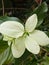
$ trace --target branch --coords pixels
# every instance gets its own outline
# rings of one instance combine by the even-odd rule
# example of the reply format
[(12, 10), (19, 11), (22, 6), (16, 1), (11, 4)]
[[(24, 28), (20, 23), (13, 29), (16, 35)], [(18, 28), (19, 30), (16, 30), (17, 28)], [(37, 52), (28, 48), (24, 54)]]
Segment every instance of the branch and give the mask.
[(4, 17), (4, 1), (2, 0), (2, 5), (3, 15)]

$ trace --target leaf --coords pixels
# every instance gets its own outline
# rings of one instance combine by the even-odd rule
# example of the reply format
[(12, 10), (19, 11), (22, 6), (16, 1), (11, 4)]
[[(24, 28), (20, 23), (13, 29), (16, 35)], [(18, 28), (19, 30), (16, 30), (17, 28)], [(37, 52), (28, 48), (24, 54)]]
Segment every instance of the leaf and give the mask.
[(44, 32), (46, 33), (49, 38), (49, 31)]
[(38, 17), (38, 22), (37, 27), (42, 24), (44, 19), (46, 15), (46, 13), (48, 10), (48, 8), (46, 2), (44, 2), (36, 8), (34, 9), (33, 14), (36, 13)]
[(0, 32), (0, 40), (4, 39), (3, 38), (2, 34)]
[(5, 21), (16, 21), (21, 22), (21, 20), (15, 17), (11, 17), (5, 16), (1, 16), (0, 19), (0, 23), (3, 23)]
[(5, 51), (0, 54), (0, 65), (2, 65), (6, 60), (9, 54), (9, 49), (8, 47)]
[(14, 58), (11, 52), (10, 51), (9, 57), (7, 59), (4, 63), (4, 65), (11, 63), (14, 63)]
[(4, 53), (5, 48), (6, 50), (8, 46), (6, 41), (0, 40), (0, 55), (3, 51)]
[[(4, 48), (4, 51), (2, 51), (2, 53), (0, 53), (0, 65), (4, 64), (5, 62), (8, 62), (11, 61), (13, 57), (12, 57), (12, 54), (11, 54), (11, 46), (6, 48), (6, 49), (5, 48), (6, 46), (5, 47), (2, 45), (3, 48)], [(2, 43), (3, 44), (3, 43)], [(5, 45), (5, 44), (4, 45)], [(1, 48), (1, 47), (0, 48)]]

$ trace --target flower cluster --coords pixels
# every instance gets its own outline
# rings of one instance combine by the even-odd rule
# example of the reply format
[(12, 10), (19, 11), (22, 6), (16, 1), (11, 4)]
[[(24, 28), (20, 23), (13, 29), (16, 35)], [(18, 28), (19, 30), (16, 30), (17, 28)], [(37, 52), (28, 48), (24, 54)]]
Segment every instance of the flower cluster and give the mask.
[(12, 44), (11, 48), (13, 56), (16, 58), (18, 58), (22, 56), (25, 51), (26, 48), (29, 52), (30, 52), (34, 54), (38, 54), (40, 51), (40, 45), (43, 46), (47, 45), (48, 43), (49, 45), (49, 39), (47, 35), (42, 31), (38, 30), (35, 29), (38, 22), (37, 16), (38, 15), (34, 14), (28, 18), (25, 24), (25, 26), (24, 26), (20, 23), (17, 21), (6, 21), (1, 24), (0, 25), (0, 33), (2, 33), (3, 37), (4, 35), (3, 40), (8, 41), (8, 43), (9, 47), (12, 42)]

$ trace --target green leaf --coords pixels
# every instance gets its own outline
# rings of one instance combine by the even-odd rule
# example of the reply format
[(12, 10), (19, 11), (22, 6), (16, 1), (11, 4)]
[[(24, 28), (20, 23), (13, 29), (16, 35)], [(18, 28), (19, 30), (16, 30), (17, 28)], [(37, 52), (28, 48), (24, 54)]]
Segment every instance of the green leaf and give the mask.
[(11, 17), (5, 16), (1, 16), (0, 19), (0, 23), (2, 23), (6, 21), (16, 21), (21, 22), (21, 20), (15, 17)]
[(37, 27), (42, 24), (45, 17), (46, 17), (46, 13), (48, 10), (48, 8), (46, 2), (44, 2), (36, 8), (34, 9), (33, 13), (36, 13), (38, 17), (38, 22)]
[(5, 49), (7, 49), (8, 45), (6, 41), (0, 40), (0, 55), (3, 51), (4, 52)]
[(3, 38), (3, 36), (0, 32), (0, 40), (4, 39)]
[(35, 11), (36, 14), (40, 14), (48, 11), (47, 3), (45, 2), (44, 2), (36, 8), (34, 9), (33, 14)]
[(14, 58), (12, 54), (12, 52), (10, 52), (9, 56), (4, 63), (4, 65), (11, 64), (9, 63), (14, 63)]
[(49, 38), (49, 31), (44, 32), (46, 33)]
[[(5, 47), (3, 45), (1, 46), (4, 48), (4, 52), (3, 50), (1, 54), (0, 52), (0, 65), (4, 64), (5, 63), (10, 62), (13, 58), (11, 51), (11, 46), (6, 48), (5, 50)], [(2, 44), (3, 44), (3, 43), (2, 42)], [(5, 45), (5, 44), (4, 43), (4, 45)]]
[(9, 56), (9, 49), (8, 47), (5, 51), (0, 54), (0, 65), (1, 65), (6, 61), (8, 56)]

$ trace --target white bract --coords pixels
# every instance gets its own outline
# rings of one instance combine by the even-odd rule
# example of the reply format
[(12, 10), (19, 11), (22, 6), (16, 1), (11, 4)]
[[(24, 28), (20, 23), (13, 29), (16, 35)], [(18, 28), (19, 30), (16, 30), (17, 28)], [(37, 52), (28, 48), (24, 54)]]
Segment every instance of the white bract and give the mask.
[(0, 33), (2, 33), (4, 37), (3, 40), (8, 41), (8, 43), (9, 47), (12, 42), (12, 44), (11, 48), (13, 56), (16, 58), (18, 58), (22, 56), (25, 51), (26, 48), (29, 52), (30, 52), (34, 54), (38, 54), (40, 50), (40, 45), (43, 46), (47, 45), (48, 43), (49, 45), (49, 39), (47, 35), (42, 31), (38, 30), (35, 30), (35, 28), (37, 24), (38, 20), (37, 21), (37, 16), (38, 15), (34, 14), (28, 18), (26, 22), (25, 27), (20, 23), (16, 21), (7, 21), (1, 24), (0, 25)]

